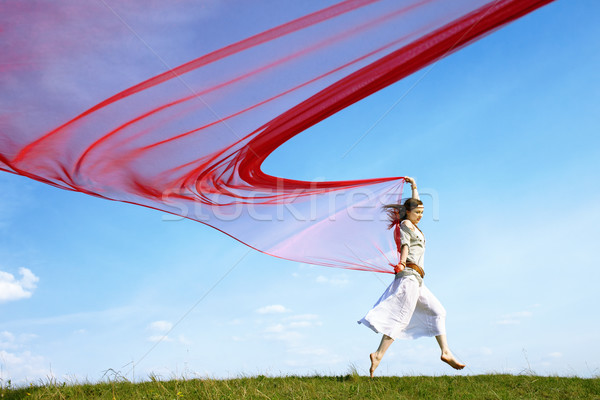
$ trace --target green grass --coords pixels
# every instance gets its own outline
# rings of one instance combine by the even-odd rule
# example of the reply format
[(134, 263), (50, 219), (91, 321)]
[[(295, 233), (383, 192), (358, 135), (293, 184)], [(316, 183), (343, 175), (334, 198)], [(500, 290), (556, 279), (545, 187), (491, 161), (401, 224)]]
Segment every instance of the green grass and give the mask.
[(426, 377), (422, 376), (402, 377), (377, 377), (372, 379), (354, 374), (344, 376), (276, 377), (258, 376), (224, 380), (204, 379), (181, 379), (165, 381), (154, 379), (141, 383), (133, 383), (126, 381), (112, 381), (94, 384), (72, 384), (52, 382), (27, 387), (11, 388), (9, 383), (4, 383), (0, 393), (0, 399), (187, 399), (460, 399), (600, 399), (600, 378), (588, 379), (572, 377), (547, 377), (524, 375), (494, 375)]

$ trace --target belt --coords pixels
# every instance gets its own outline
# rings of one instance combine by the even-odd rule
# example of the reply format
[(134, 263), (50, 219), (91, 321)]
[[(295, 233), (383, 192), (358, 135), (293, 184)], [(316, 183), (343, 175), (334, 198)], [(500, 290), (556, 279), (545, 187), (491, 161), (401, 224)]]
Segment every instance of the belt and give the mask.
[(410, 268), (416, 271), (420, 275), (422, 279), (424, 278), (425, 274), (424, 270), (419, 266), (416, 264), (409, 263), (405, 266), (408, 268)]

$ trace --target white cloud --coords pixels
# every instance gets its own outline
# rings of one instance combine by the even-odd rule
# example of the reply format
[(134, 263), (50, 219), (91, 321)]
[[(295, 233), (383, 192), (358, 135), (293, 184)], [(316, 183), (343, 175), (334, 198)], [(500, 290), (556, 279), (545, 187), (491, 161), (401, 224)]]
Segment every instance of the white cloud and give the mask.
[(311, 328), (323, 325), (319, 319), (318, 315), (310, 314), (303, 314), (299, 315), (294, 315), (279, 319), (279, 321), (267, 326), (263, 331), (266, 339), (284, 342), (288, 348), (294, 348), (301, 345), (305, 337), (306, 336), (298, 330)]
[(3, 350), (11, 349), (12, 350), (22, 348), (24, 344), (38, 337), (34, 334), (25, 333), (16, 335), (11, 332), (7, 331), (2, 331), (0, 334), (0, 349)]
[(294, 348), (296, 349), (291, 349), (287, 351), (294, 354), (307, 355), (320, 356), (324, 356), (328, 354), (330, 352), (326, 349), (322, 348)]
[(270, 305), (260, 308), (255, 311), (260, 314), (266, 314), (285, 313), (291, 311), (287, 309), (284, 306), (280, 305)]
[(0, 332), (0, 343), (9, 342), (10, 342), (14, 341), (15, 337), (13, 333), (6, 331), (2, 331), (4, 332)]
[(51, 374), (45, 367), (47, 363), (43, 357), (34, 354), (29, 351), (23, 351), (25, 343), (37, 337), (35, 334), (20, 334), (16, 335), (8, 331), (2, 331), (0, 334), (0, 381), (9, 379), (15, 383), (20, 383), (34, 379), (48, 378)]
[(19, 347), (15, 340), (15, 335), (10, 332), (6, 331), (2, 331), (4, 332), (0, 332), (0, 349), (6, 350), (7, 349), (15, 349)]
[(312, 323), (309, 321), (298, 321), (296, 322), (291, 322), (289, 325), (290, 327), (295, 328), (308, 327), (312, 326)]
[(172, 322), (161, 320), (157, 321), (155, 321), (150, 324), (149, 324), (148, 328), (151, 330), (159, 332), (167, 332), (171, 330), (173, 326)]
[(148, 340), (152, 342), (172, 342), (173, 340), (166, 335), (172, 329), (173, 325), (171, 322), (162, 320), (158, 320), (160, 321), (155, 321), (149, 324), (148, 327), (149, 330), (156, 332), (156, 334), (149, 336)]
[(295, 315), (291, 316), (281, 319), (282, 322), (269, 326), (265, 329), (265, 333), (288, 333), (291, 329), (302, 328), (308, 328), (322, 325), (322, 322), (318, 320), (318, 316), (313, 314), (302, 314), (300, 315)]
[[(269, 332), (265, 331), (267, 334), (266, 338), (272, 340), (283, 342), (288, 346), (297, 346), (301, 343), (299, 342), (305, 338), (301, 333), (294, 331), (290, 331), (283, 327), (281, 332)], [(274, 328), (279, 330), (279, 327)]]
[(562, 353), (560, 352), (551, 352), (553, 353), (549, 353), (548, 356), (554, 358), (558, 358), (562, 357)]
[(171, 332), (173, 328), (173, 324), (171, 322), (163, 320), (159, 320), (153, 322), (148, 325), (148, 329), (156, 333), (150, 336), (146, 339), (151, 342), (174, 342), (185, 345), (189, 345), (193, 343), (182, 334), (178, 335), (176, 339), (174, 339), (167, 335), (167, 334)]
[(281, 333), (285, 331), (285, 327), (281, 324), (275, 324), (277, 325), (272, 325), (267, 327), (265, 330), (266, 333)]
[(14, 275), (8, 272), (0, 271), (0, 303), (5, 302), (23, 299), (31, 297), (36, 287), (36, 284), (40, 279), (32, 273), (33, 272), (26, 268), (19, 268), (19, 274), (21, 275), (21, 279), (16, 279)]
[(46, 368), (47, 362), (43, 357), (34, 354), (29, 351), (19, 352), (8, 352), (4, 350), (0, 350), (0, 364), (3, 368), (0, 368), (0, 380), (5, 380), (9, 379), (14, 383), (19, 383), (30, 382), (35, 379), (47, 379), (52, 376), (51, 371)]
[(497, 321), (496, 320), (496, 324), (501, 325), (515, 325), (520, 323), (520, 321), (516, 320), (506, 319), (502, 319)]
[(166, 335), (153, 335), (149, 337), (148, 336), (148, 341), (153, 342), (173, 342), (185, 345), (190, 345), (193, 343), (183, 335), (178, 335), (176, 339), (172, 339), (172, 338)]

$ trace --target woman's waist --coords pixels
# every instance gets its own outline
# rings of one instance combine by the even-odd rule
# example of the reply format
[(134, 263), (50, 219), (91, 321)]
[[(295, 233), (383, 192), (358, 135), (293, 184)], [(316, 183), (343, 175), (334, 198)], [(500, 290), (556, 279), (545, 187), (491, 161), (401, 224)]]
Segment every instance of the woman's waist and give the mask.
[(420, 266), (415, 263), (408, 261), (407, 260), (406, 267), (416, 271), (421, 277), (422, 278), (424, 278), (425, 274), (424, 269)]
[(423, 285), (424, 272), (418, 265), (414, 264), (408, 264), (403, 270), (396, 273), (395, 279), (401, 279), (407, 277), (412, 277), (416, 279), (420, 287)]

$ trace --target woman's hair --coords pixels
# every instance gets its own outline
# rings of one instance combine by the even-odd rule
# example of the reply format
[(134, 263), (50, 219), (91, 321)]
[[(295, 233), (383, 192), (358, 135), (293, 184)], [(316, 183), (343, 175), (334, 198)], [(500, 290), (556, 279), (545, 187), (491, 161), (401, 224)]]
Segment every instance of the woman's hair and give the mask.
[(405, 219), (406, 219), (407, 212), (412, 210), (418, 207), (423, 205), (423, 201), (414, 198), (410, 198), (405, 201), (403, 205), (399, 204), (389, 204), (382, 207), (387, 213), (389, 221), (388, 229), (390, 229)]

